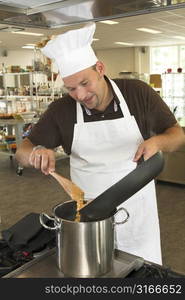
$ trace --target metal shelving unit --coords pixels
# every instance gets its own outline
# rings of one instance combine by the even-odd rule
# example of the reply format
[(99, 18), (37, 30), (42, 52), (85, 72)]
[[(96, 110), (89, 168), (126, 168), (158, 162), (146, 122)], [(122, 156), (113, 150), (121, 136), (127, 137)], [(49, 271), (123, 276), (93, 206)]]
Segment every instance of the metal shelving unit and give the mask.
[[(185, 73), (167, 73), (162, 75), (162, 97), (169, 107), (174, 114), (179, 123), (185, 131)], [(169, 153), (164, 153), (165, 165), (163, 170), (158, 177), (158, 180), (185, 185), (185, 167), (184, 169), (185, 161), (185, 147), (183, 146), (175, 152)]]
[[(0, 73), (0, 113), (5, 114), (17, 115), (23, 111), (35, 112), (36, 117), (31, 119), (0, 119), (0, 127), (6, 128), (7, 135), (14, 135), (16, 145), (22, 142), (23, 135), (23, 131), (25, 124), (33, 123), (32, 124), (37, 122), (40, 116), (45, 110), (49, 103), (59, 98), (59, 94), (55, 94), (54, 85), (53, 75), (51, 72), (51, 79), (52, 80), (48, 81), (47, 74), (41, 71), (37, 71), (33, 72), (4, 73)], [(8, 149), (0, 150), (0, 155), (9, 156), (11, 160), (14, 154), (11, 149), (6, 148)], [(60, 159), (68, 156), (60, 148), (56, 150), (56, 159)], [(20, 165), (17, 171), (18, 175), (22, 175), (22, 169)], [(6, 142), (4, 145), (6, 146)]]
[(167, 104), (171, 110), (174, 113), (178, 120), (180, 120), (185, 117), (185, 73), (164, 73), (166, 74), (162, 74), (162, 97), (163, 99)]
[[(24, 111), (28, 111), (37, 112), (38, 103), (35, 95), (34, 94), (34, 88), (33, 84), (34, 74), (33, 72), (25, 72), (9, 73), (8, 72), (0, 74), (0, 91), (1, 89), (0, 98), (0, 112), (2, 115), (0, 119), (0, 127), (4, 129), (5, 135), (15, 137), (15, 142), (13, 139), (12, 143), (17, 145), (21, 143), (23, 137), (23, 133), (25, 124), (33, 123), (37, 122), (38, 118), (34, 118), (24, 120), (20, 118), (18, 119), (13, 118), (14, 114), (22, 113), (20, 112)], [(15, 152), (12, 148), (10, 143), (5, 139), (1, 141), (1, 146), (0, 155), (8, 157), (13, 158)], [(22, 175), (22, 167), (18, 165), (18, 167), (16, 171), (18, 175)]]
[[(6, 127), (7, 129), (8, 134), (16, 136), (15, 137), (15, 141), (16, 145), (20, 144), (22, 140), (23, 136), (23, 129), (26, 123), (34, 123), (38, 121), (38, 118), (34, 118), (32, 119), (27, 119), (26, 121), (22, 120), (10, 119), (9, 120), (3, 119), (5, 120), (0, 119), (0, 127)], [(9, 148), (8, 147), (8, 144), (5, 143), (4, 145), (7, 146), (7, 148), (4, 149), (6, 150), (0, 150), (0, 155), (2, 155), (8, 157), (12, 160), (14, 155), (14, 152)], [(16, 171), (16, 172), (18, 175), (22, 175), (22, 173), (23, 167), (20, 165), (18, 165)]]
[(54, 82), (50, 81), (50, 87), (48, 87), (49, 83), (47, 79), (47, 75), (43, 72), (30, 72), (8, 73), (4, 73), (0, 74), (0, 113), (4, 109), (4, 113), (14, 113), (22, 111), (35, 111), (41, 112), (45, 110), (50, 102), (54, 101), (55, 97), (53, 87), (53, 83)]

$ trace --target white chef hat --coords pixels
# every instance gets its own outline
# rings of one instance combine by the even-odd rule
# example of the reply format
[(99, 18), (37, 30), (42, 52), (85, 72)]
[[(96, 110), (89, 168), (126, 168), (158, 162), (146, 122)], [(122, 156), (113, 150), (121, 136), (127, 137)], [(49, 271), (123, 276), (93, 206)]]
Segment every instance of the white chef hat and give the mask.
[(50, 40), (45, 47), (41, 49), (44, 55), (52, 59), (54, 59), (62, 78), (69, 76), (85, 69), (94, 65), (98, 60), (91, 46), (92, 41), (96, 26), (95, 23), (92, 22), (79, 29), (67, 31), (66, 33), (57, 36), (54, 40)]

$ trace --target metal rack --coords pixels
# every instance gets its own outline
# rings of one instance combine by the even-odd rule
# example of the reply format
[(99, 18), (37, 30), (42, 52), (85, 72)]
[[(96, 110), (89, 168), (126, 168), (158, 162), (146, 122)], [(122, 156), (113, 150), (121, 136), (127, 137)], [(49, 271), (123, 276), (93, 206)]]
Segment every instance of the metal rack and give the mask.
[(162, 97), (163, 99), (167, 104), (171, 110), (176, 116), (178, 120), (179, 120), (185, 117), (185, 73), (164, 73), (166, 74), (162, 74)]
[[(54, 100), (55, 98), (53, 87), (53, 76), (51, 76), (52, 81), (50, 83), (50, 89), (48, 86), (47, 74), (37, 71), (39, 72), (29, 72), (7, 73), (0, 73), (0, 91), (1, 89), (0, 98), (0, 111), (3, 111), (5, 113), (15, 113), (21, 111), (38, 111), (40, 112), (45, 110), (50, 102)], [(4, 105), (1, 104), (4, 103)]]
[[(16, 145), (20, 144), (22, 142), (23, 136), (23, 129), (26, 123), (27, 124), (32, 123), (32, 124), (36, 123), (39, 119), (40, 118), (33, 118), (31, 119), (27, 119), (26, 121), (22, 120), (17, 120), (13, 119), (7, 120), (1, 120), (0, 118), (0, 126), (6, 126), (8, 134), (14, 134), (15, 136), (15, 141)], [(57, 147), (55, 150), (55, 156), (56, 160), (58, 160), (63, 159), (68, 157), (68, 155), (64, 153), (62, 147)], [(7, 149), (7, 151), (1, 151), (0, 149), (0, 155), (2, 155), (10, 157), (11, 161), (13, 159), (14, 153), (11, 151)], [(17, 175), (22, 175), (23, 171), (23, 167), (20, 165), (18, 165), (16, 171)]]
[[(16, 145), (20, 144), (22, 140), (23, 136), (24, 126), (29, 123), (33, 124), (37, 122), (41, 114), (46, 110), (49, 103), (57, 99), (61, 95), (59, 90), (55, 90), (54, 86), (54, 82), (53, 71), (50, 75), (51, 79), (52, 80), (48, 81), (48, 77), (46, 72), (41, 71), (36, 71), (32, 72), (24, 72), (10, 73), (6, 72), (0, 74), (0, 113), (4, 114), (8, 116), (11, 115), (11, 119), (0, 119), (0, 126), (6, 127), (6, 132), (10, 135), (15, 135), (15, 141)], [(13, 119), (13, 116), (18, 116), (22, 111), (35, 112), (36, 117), (29, 119)], [(56, 160), (67, 157), (65, 153), (60, 150), (62, 149), (56, 149)], [(15, 154), (9, 149), (6, 151), (0, 151), (0, 155), (9, 156), (11, 160)], [(22, 175), (23, 168), (19, 165), (16, 171), (18, 175)], [(5, 146), (1, 144), (3, 147)]]
[[(8, 134), (15, 135), (15, 141), (16, 145), (20, 144), (22, 140), (23, 133), (23, 129), (26, 123), (36, 123), (38, 120), (38, 118), (34, 118), (32, 119), (28, 119), (27, 121), (21, 120), (17, 120), (13, 119), (5, 120), (0, 119), (0, 126), (5, 126), (7, 129)], [(0, 151), (0, 155), (2, 155), (10, 157), (10, 159), (13, 159), (14, 153), (10, 150), (7, 149), (6, 151)], [(16, 171), (17, 175), (22, 175), (23, 167), (20, 165), (19, 164)]]

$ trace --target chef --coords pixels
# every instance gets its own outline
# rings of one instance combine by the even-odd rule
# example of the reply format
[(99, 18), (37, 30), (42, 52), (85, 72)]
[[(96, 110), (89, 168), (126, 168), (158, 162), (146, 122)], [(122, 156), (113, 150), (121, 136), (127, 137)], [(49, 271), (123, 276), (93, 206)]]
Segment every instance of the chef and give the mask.
[[(42, 50), (45, 55), (56, 62), (67, 92), (63, 98), (53, 102), (46, 111), (32, 130), (29, 136), (23, 140), (16, 153), (17, 160), (24, 166), (32, 166), (46, 174), (55, 169), (55, 160), (54, 149), (61, 144), (66, 153), (70, 155), (70, 168), (71, 180), (83, 190), (87, 200), (93, 199), (136, 168), (138, 160), (142, 157), (146, 160), (159, 151), (175, 151), (185, 140), (183, 131), (166, 105), (155, 91), (144, 82), (132, 79), (122, 79), (112, 80), (105, 75), (105, 64), (98, 60), (91, 46), (92, 41), (95, 30), (95, 23), (89, 23), (80, 29), (72, 30), (58, 36), (53, 40), (49, 41)], [(162, 263), (161, 255), (160, 234), (154, 181), (152, 181), (123, 204), (130, 214), (129, 221), (121, 226), (116, 226), (115, 240), (116, 248), (141, 257), (147, 260), (160, 264)]]

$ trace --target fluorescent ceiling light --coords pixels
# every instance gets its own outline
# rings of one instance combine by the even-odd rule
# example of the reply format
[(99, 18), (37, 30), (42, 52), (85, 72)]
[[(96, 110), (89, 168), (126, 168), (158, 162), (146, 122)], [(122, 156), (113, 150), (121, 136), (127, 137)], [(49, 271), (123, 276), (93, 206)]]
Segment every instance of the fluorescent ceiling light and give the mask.
[(124, 45), (130, 46), (135, 45), (133, 43), (119, 42), (115, 42), (115, 44)]
[(185, 40), (185, 37), (181, 36), (173, 36), (173, 37), (178, 39)]
[(31, 32), (21, 31), (16, 32), (12, 31), (12, 33), (17, 34), (29, 35), (36, 36), (42, 36), (45, 34), (39, 33), (35, 33)]
[(115, 21), (108, 20), (104, 21), (100, 21), (100, 23), (102, 23), (110, 25), (118, 24), (120, 22)]
[(160, 31), (147, 28), (136, 28), (136, 30), (150, 33), (154, 34), (163, 33)]
[(99, 41), (99, 39), (95, 38), (93, 38), (93, 41)]
[(34, 49), (36, 47), (29, 45), (24, 45), (26, 46), (22, 46), (22, 48), (27, 49)]

